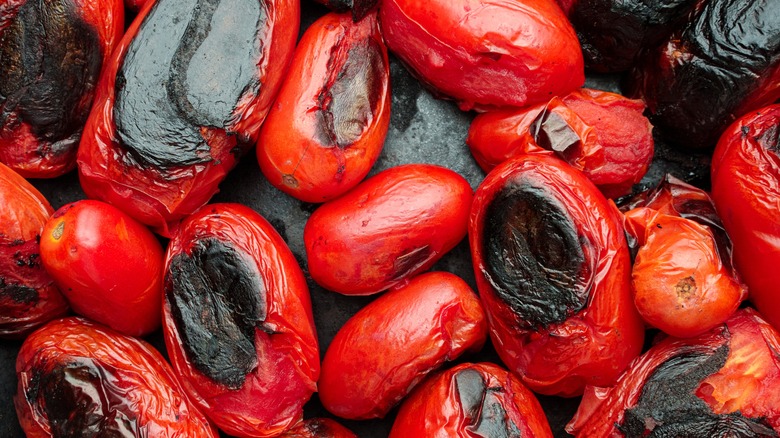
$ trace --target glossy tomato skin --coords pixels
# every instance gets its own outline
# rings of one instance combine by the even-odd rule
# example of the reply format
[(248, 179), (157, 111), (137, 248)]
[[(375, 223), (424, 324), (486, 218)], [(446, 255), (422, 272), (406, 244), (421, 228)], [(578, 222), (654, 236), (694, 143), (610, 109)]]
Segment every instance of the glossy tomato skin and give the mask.
[(348, 295), (368, 295), (388, 289), (429, 268), (446, 253), (457, 245), (465, 235), (473, 192), (467, 181), (454, 171), (439, 166), (424, 164), (409, 164), (388, 169), (368, 179), (343, 196), (324, 204), (313, 213), (306, 223), (303, 235), (310, 275), (315, 281), (326, 289)]
[(124, 335), (82, 318), (71, 317), (51, 322), (29, 336), (21, 347), (16, 362), (18, 388), (14, 401), (21, 426), (29, 438), (45, 438), (55, 436), (158, 436), (188, 438), (217, 438), (218, 434), (205, 417), (188, 399), (170, 367), (160, 353), (143, 341)]
[(431, 272), (414, 277), (408, 284), (389, 291), (363, 308), (343, 325), (330, 344), (322, 363), (322, 374), (319, 383), (319, 397), (324, 407), (334, 414), (347, 419), (381, 418), (430, 372), (449, 360), (453, 360), (465, 352), (479, 350), (485, 342), (487, 329), (484, 311), (476, 295), (463, 280), (453, 274), (442, 272)]
[(334, 420), (327, 418), (314, 418), (302, 422), (280, 436), (284, 438), (357, 438), (357, 436), (351, 431)]
[(0, 161), (27, 178), (51, 178), (60, 176), (76, 167), (76, 154), (83, 128), (89, 114), (98, 81), (104, 65), (121, 38), (124, 27), (124, 12), (122, 0), (48, 0), (44, 1), (22, 0), (4, 1), (0, 13), (0, 108), (3, 115), (0, 119)]
[[(166, 258), (165, 297), (163, 308), (163, 327), (166, 346), (174, 369), (188, 394), (220, 429), (235, 437), (269, 437), (278, 435), (302, 420), (302, 407), (315, 390), (319, 372), (319, 352), (308, 290), (302, 271), (284, 241), (268, 222), (248, 207), (236, 204), (212, 204), (204, 207), (183, 221), (170, 242)], [(269, 404), (257, 401), (272, 400)]]
[(457, 101), (462, 109), (482, 109), (510, 106), (523, 106), (548, 100), (551, 96), (565, 94), (584, 84), (584, 71), (581, 49), (575, 33), (559, 6), (552, 0), (467, 0), (453, 1), (390, 0), (382, 3), (380, 10), (380, 20), (383, 34), (390, 50), (400, 58), (420, 80), (441, 94)]
[(469, 225), (470, 246), (479, 293), (488, 317), (491, 338), (502, 361), (533, 390), (543, 394), (566, 396), (580, 395), (587, 384), (610, 385), (634, 357), (638, 355), (643, 344), (644, 326), (633, 305), (630, 294), (630, 259), (618, 211), (585, 176), (556, 158), (536, 155), (525, 155), (508, 161), (491, 171), (476, 192)]
[(780, 334), (751, 309), (740, 309), (726, 322), (696, 337), (683, 339), (671, 337), (662, 340), (634, 361), (612, 388), (589, 387), (575, 416), (566, 427), (568, 432), (579, 437), (643, 436), (680, 436), (701, 437), (724, 436), (766, 437), (777, 436), (780, 431), (780, 366), (776, 353), (780, 347)]
[(163, 249), (153, 233), (144, 226), (111, 205), (96, 200), (81, 200), (64, 206), (57, 210), (45, 225), (41, 237), (41, 257), (43, 265), (57, 283), (73, 309), (76, 313), (108, 326), (124, 334), (135, 336), (147, 335), (160, 327), (163, 266)]
[(48, 321), (64, 315), (68, 312), (68, 305), (54, 281), (41, 264), (39, 239), (44, 225), (54, 211), (42, 194), (23, 178), (7, 166), (0, 164), (0, 254), (0, 338), (17, 338), (26, 336), (29, 332)]
[(204, 205), (218, 189), (218, 185), (239, 159), (257, 140), (260, 126), (265, 118), (291, 57), (299, 27), (300, 3), (294, 0), (274, 0), (270, 2), (238, 0), (227, 6), (216, 0), (210, 7), (199, 7), (197, 2), (178, 2), (174, 0), (148, 1), (125, 34), (110, 60), (96, 92), (95, 103), (85, 128), (78, 154), (80, 184), (88, 196), (114, 205), (166, 236), (170, 234), (169, 225)]
[(780, 192), (780, 158), (777, 153), (778, 141), (777, 133), (780, 128), (780, 105), (772, 105), (743, 116), (728, 128), (721, 137), (713, 155), (711, 171), (712, 181), (712, 196), (723, 223), (734, 244), (734, 262), (749, 290), (749, 298), (766, 319), (776, 327), (780, 329), (780, 304), (775, 273), (780, 262), (780, 245), (777, 240), (780, 235), (780, 207), (777, 202)]
[(329, 13), (322, 17), (309, 27), (298, 45), (287, 77), (261, 130), (257, 151), (257, 156), (262, 172), (274, 186), (300, 200), (315, 203), (328, 201), (346, 192), (360, 182), (367, 175), (380, 153), (389, 127), (391, 97), (389, 80), (390, 76), (387, 51), (380, 34), (375, 12), (355, 24), (348, 14)]
[(402, 404), (393, 425), (389, 437), (468, 438), (475, 436), (515, 436), (544, 438), (552, 436), (549, 423), (535, 395), (507, 370), (490, 363), (463, 363), (442, 372), (432, 375), (419, 385)]

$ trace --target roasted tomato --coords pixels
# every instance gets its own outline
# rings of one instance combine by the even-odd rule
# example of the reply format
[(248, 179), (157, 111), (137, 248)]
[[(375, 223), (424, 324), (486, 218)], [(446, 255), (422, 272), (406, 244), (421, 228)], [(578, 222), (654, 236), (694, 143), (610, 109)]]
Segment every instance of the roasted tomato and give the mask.
[(313, 418), (305, 421), (281, 435), (284, 438), (358, 438), (354, 433), (334, 420), (326, 418)]
[(75, 168), (77, 151), (83, 128), (89, 114), (99, 77), (104, 63), (120, 40), (124, 27), (124, 12), (122, 0), (5, 0), (0, 3), (0, 161), (27, 178), (49, 178), (59, 176)]
[(780, 99), (780, 10), (776, 0), (707, 0), (693, 20), (672, 35), (655, 50), (649, 53), (645, 60), (632, 74), (633, 80), (629, 87), (629, 94), (640, 96), (647, 102), (653, 124), (670, 140), (684, 147), (705, 148), (714, 146), (723, 130), (741, 115)]
[(147, 228), (111, 205), (96, 200), (81, 200), (64, 206), (57, 210), (45, 225), (41, 235), (41, 260), (48, 273), (53, 277), (75, 312), (112, 328), (124, 334), (138, 336), (149, 334), (160, 327), (163, 266), (163, 250), (158, 240)]
[(509, 437), (553, 437), (544, 412), (535, 395), (507, 370), (491, 363), (463, 363), (443, 372), (433, 375), (420, 384), (402, 404), (390, 433), (389, 438), (421, 437), (436, 438)]
[(18, 389), (14, 400), (18, 418), (28, 438), (69, 437), (143, 437), (216, 438), (218, 434), (205, 417), (188, 399), (165, 359), (148, 344), (80, 318), (67, 318), (52, 322), (30, 335), (21, 347), (16, 363)]
[(712, 158), (712, 196), (723, 223), (733, 242), (735, 264), (749, 290), (750, 299), (769, 322), (780, 330), (780, 296), (776, 274), (780, 259), (780, 186), (780, 105), (772, 105), (744, 116), (728, 128), (719, 141)]
[(267, 221), (247, 207), (236, 204), (207, 205), (183, 221), (169, 244), (166, 260), (165, 290), (163, 310), (165, 343), (173, 365), (188, 394), (222, 430), (239, 437), (259, 437), (276, 436), (301, 420), (303, 405), (315, 390), (319, 372), (319, 352), (308, 289), (302, 271), (284, 241)]
[(344, 324), (333, 339), (322, 362), (322, 374), (319, 384), (319, 397), (324, 407), (334, 414), (347, 419), (381, 418), (432, 370), (468, 351), (478, 351), (485, 343), (487, 328), (484, 312), (477, 296), (461, 278), (447, 272), (432, 272), (415, 277), (406, 285), (390, 291), (364, 307)]
[(30, 331), (46, 322), (67, 313), (68, 309), (67, 303), (54, 283), (41, 264), (39, 253), (39, 243), (42, 229), (53, 211), (47, 200), (31, 185), (23, 178), (5, 165), (0, 164), (0, 244), (0, 337), (5, 338), (25, 337)]
[(454, 171), (439, 166), (424, 164), (410, 164), (387, 169), (367, 180), (343, 196), (323, 205), (312, 214), (305, 225), (303, 237), (307, 255), (309, 273), (316, 282), (327, 289), (348, 295), (366, 295), (386, 290), (429, 268), (446, 253), (457, 245), (466, 234), (468, 217), (473, 192), (467, 181)]
[(462, 109), (520, 106), (545, 101), (554, 95), (566, 94), (585, 83), (582, 53), (575, 33), (565, 15), (553, 0), (433, 0), (429, 1), (409, 0), (385, 0), (380, 9), (382, 31), (389, 48), (426, 84), (438, 92), (457, 101)]
[(634, 307), (630, 293), (630, 260), (619, 212), (584, 175), (556, 158), (536, 155), (525, 155), (508, 161), (491, 171), (475, 193), (469, 228), (469, 238), (477, 284), (490, 324), (490, 334), (498, 354), (505, 364), (532, 389), (539, 393), (566, 396), (580, 395), (586, 385), (610, 385), (641, 350), (644, 336), (644, 326)]
[(379, 0), (316, 0), (317, 2), (322, 4), (337, 12), (341, 12), (352, 11), (353, 20), (356, 22), (366, 16), (377, 4)]
[(98, 87), (94, 107), (84, 131), (78, 154), (79, 175), (82, 187), (88, 196), (111, 203), (140, 221), (157, 229), (164, 235), (169, 235), (168, 224), (190, 214), (209, 200), (226, 174), (257, 139), (258, 133), (291, 56), (299, 26), (299, 2), (295, 0), (214, 0), (183, 2), (175, 0), (150, 0), (131, 25), (111, 59)]
[(508, 159), (524, 153), (542, 153), (557, 156), (584, 173), (608, 197), (615, 198), (629, 193), (633, 185), (639, 182), (647, 171), (653, 156), (654, 144), (651, 125), (642, 113), (645, 107), (643, 102), (629, 99), (617, 94), (597, 90), (581, 89), (560, 98), (555, 96), (549, 102), (517, 110), (502, 110), (478, 115), (471, 124), (466, 142), (477, 162), (486, 172)]
[(275, 187), (305, 202), (324, 202), (337, 197), (356, 185), (367, 175), (380, 153), (389, 127), (391, 101), (388, 54), (380, 35), (375, 13), (354, 24), (348, 15), (331, 13), (322, 17), (308, 28), (296, 50), (289, 73), (260, 133), (257, 155), (262, 172)]
[(780, 350), (780, 334), (770, 326), (752, 309), (743, 309), (734, 314), (728, 321), (697, 337), (683, 339), (668, 337), (656, 345), (632, 363), (630, 367), (612, 388), (588, 388), (576, 415), (566, 428), (571, 433), (581, 437), (604, 437), (617, 436), (640, 437), (687, 437), (698, 438), (721, 437), (777, 437), (780, 427), (780, 362), (777, 355)]

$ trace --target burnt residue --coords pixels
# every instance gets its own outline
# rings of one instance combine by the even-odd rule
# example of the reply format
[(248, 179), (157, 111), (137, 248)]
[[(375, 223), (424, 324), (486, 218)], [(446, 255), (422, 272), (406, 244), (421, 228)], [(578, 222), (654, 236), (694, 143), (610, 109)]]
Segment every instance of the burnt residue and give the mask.
[(16, 303), (28, 305), (35, 305), (39, 301), (40, 297), (38, 291), (31, 287), (17, 283), (8, 281), (5, 277), (0, 277), (0, 300), (7, 297)]
[(258, 359), (255, 347), (255, 331), (265, 319), (267, 310), (264, 298), (264, 285), (258, 269), (250, 255), (236, 248), (232, 244), (212, 238), (197, 241), (190, 254), (181, 253), (173, 257), (166, 278), (165, 296), (168, 303), (187, 358), (198, 371), (220, 384), (232, 389), (238, 389), (243, 385), (246, 376), (256, 367)]
[(486, 268), (485, 274), (499, 298), (505, 302), (518, 317), (518, 323), (521, 328), (538, 328), (561, 322), (585, 307), (590, 289), (590, 272), (577, 228), (566, 209), (547, 188), (537, 186), (532, 182), (518, 180), (508, 182), (497, 194), (486, 209), (485, 217), (483, 254)]
[(133, 159), (139, 164), (165, 168), (203, 163), (211, 160), (210, 148), (201, 134), (201, 128), (208, 127), (231, 131), (236, 106), (243, 95), (258, 92), (260, 87), (258, 65), (267, 12), (263, 3), (255, 0), (162, 0), (157, 2), (144, 20), (128, 49), (117, 75), (114, 114), (118, 138)]
[(466, 422), (465, 430), (473, 436), (488, 438), (519, 438), (521, 435), (518, 427), (509, 417), (498, 395), (505, 390), (501, 387), (488, 387), (482, 376), (476, 370), (466, 369), (455, 374), (454, 378), (457, 392)]
[(553, 151), (561, 158), (567, 161), (575, 157), (577, 152), (581, 149), (581, 138), (559, 114), (549, 111), (545, 108), (535, 119), (531, 124), (529, 130), (537, 145), (547, 150)]
[(760, 145), (767, 150), (771, 152), (776, 156), (780, 156), (779, 152), (780, 148), (780, 127), (776, 124), (766, 128), (762, 133), (754, 137), (755, 141)]

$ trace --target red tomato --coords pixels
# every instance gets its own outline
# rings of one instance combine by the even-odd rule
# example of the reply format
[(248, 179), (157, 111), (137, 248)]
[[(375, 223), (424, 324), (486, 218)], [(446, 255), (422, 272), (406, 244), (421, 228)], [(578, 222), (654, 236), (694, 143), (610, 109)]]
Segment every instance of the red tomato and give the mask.
[(355, 434), (345, 427), (333, 420), (326, 418), (313, 418), (305, 421), (281, 435), (284, 438), (358, 438)]
[(322, 17), (309, 27), (297, 47), (290, 70), (272, 109), (263, 125), (258, 143), (257, 155), (262, 172), (274, 186), (296, 198), (306, 202), (324, 202), (339, 196), (359, 183), (368, 173), (381, 151), (389, 127), (390, 111), (389, 60), (376, 19), (376, 14), (369, 15), (355, 24), (349, 15), (331, 13)]
[(344, 324), (333, 339), (322, 362), (322, 373), (319, 383), (319, 397), (324, 407), (334, 414), (347, 419), (381, 418), (432, 370), (468, 351), (478, 351), (485, 342), (487, 328), (483, 309), (477, 297), (464, 281), (453, 274), (442, 272), (432, 272), (415, 277), (406, 285), (390, 291), (364, 307)]
[(148, 229), (121, 211), (103, 202), (92, 200), (82, 200), (64, 206), (55, 212), (43, 229), (41, 237), (41, 258), (44, 266), (57, 283), (75, 312), (108, 326), (124, 334), (139, 336), (149, 334), (160, 327), (163, 262), (163, 253), (160, 243)]
[(337, 12), (343, 12), (351, 10), (353, 19), (357, 22), (367, 15), (377, 4), (379, 0), (314, 0)]

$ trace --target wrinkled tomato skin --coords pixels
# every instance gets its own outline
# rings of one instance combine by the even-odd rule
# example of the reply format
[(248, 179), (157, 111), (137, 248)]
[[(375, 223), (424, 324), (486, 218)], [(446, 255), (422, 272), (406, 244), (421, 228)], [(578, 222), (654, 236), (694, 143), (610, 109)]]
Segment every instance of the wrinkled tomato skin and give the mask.
[(163, 250), (159, 242), (151, 231), (121, 211), (103, 202), (92, 200), (83, 200), (60, 207), (46, 223), (41, 234), (41, 257), (43, 265), (59, 286), (75, 312), (127, 335), (140, 336), (149, 334), (160, 327), (163, 262)]
[(568, 432), (578, 437), (648, 436), (652, 431), (654, 436), (737, 436), (754, 437), (777, 436), (780, 429), (780, 362), (777, 356), (780, 346), (780, 335), (756, 312), (750, 308), (737, 311), (727, 322), (693, 338), (666, 337), (634, 361), (613, 387), (608, 388), (588, 387), (576, 415), (566, 427)]
[(54, 211), (44, 196), (23, 178), (7, 166), (0, 164), (0, 244), (0, 338), (20, 338), (26, 336), (29, 332), (48, 321), (64, 315), (68, 312), (68, 305), (58, 288), (41, 263), (39, 241), (43, 227)]
[(765, 318), (776, 327), (780, 328), (780, 297), (777, 292), (776, 270), (780, 259), (780, 244), (778, 240), (780, 233), (780, 205), (776, 202), (780, 195), (780, 158), (777, 153), (780, 124), (780, 105), (772, 105), (743, 116), (728, 128), (721, 137), (713, 156), (711, 169), (712, 183), (712, 196), (725, 228), (731, 238), (734, 248), (734, 262), (749, 290), (749, 298)]
[(368, 179), (343, 196), (324, 204), (313, 213), (306, 223), (303, 236), (310, 274), (315, 281), (326, 289), (347, 295), (366, 295), (376, 293), (400, 284), (410, 277), (426, 270), (462, 240), (465, 235), (473, 192), (465, 178), (453, 171), (439, 166), (424, 164), (409, 164), (388, 169)]
[(487, 327), (484, 312), (477, 296), (461, 278), (446, 272), (433, 272), (419, 275), (406, 285), (389, 291), (362, 309), (345, 323), (333, 339), (322, 362), (322, 373), (319, 383), (319, 397), (324, 407), (334, 414), (347, 419), (382, 418), (430, 372), (449, 360), (453, 360), (466, 352), (479, 351), (485, 342)]
[(104, 62), (119, 42), (124, 28), (124, 8), (121, 0), (49, 0), (40, 2), (29, 0), (6, 0), (0, 12), (0, 113), (0, 161), (26, 178), (54, 178), (73, 170), (76, 165), (76, 154), (82, 130), (87, 119)]
[(419, 385), (402, 404), (390, 432), (389, 438), (417, 437), (440, 438), (470, 438), (474, 436), (515, 436), (544, 438), (553, 436), (545, 414), (535, 395), (507, 370), (490, 363), (464, 363), (433, 375)]
[(334, 420), (327, 418), (313, 418), (305, 421), (281, 435), (284, 438), (357, 438), (357, 436), (351, 431)]
[(501, 0), (497, 1), (475, 0), (450, 1), (390, 0), (382, 3), (380, 10), (380, 24), (389, 49), (403, 61), (418, 78), (439, 93), (452, 98), (465, 110), (513, 106), (519, 107), (548, 100), (552, 96), (565, 94), (584, 84), (584, 71), (582, 53), (574, 31), (564, 14), (553, 0)]
[(170, 367), (160, 353), (143, 341), (124, 335), (82, 318), (71, 317), (51, 322), (29, 336), (21, 347), (16, 362), (18, 389), (13, 401), (21, 425), (28, 438), (46, 438), (54, 436), (156, 436), (188, 438), (217, 438), (218, 434), (205, 417), (188, 399)]
[(630, 297), (630, 260), (618, 210), (584, 175), (556, 158), (534, 155), (525, 155), (505, 162), (489, 173), (476, 192), (469, 222), (469, 240), (478, 289), (488, 317), (491, 338), (501, 359), (530, 388), (538, 393), (568, 397), (579, 395), (587, 384), (610, 385), (641, 350), (644, 336), (644, 327)]
[(163, 319), (163, 329), (166, 345), (173, 367), (189, 396), (221, 430), (238, 437), (269, 437), (278, 435), (302, 420), (302, 407), (315, 390), (319, 372), (319, 350), (307, 285), (301, 269), (282, 238), (265, 219), (249, 208), (238, 204), (213, 204), (204, 207), (183, 221), (172, 238), (167, 251)]
[[(300, 23), (300, 3), (293, 0), (275, 0), (271, 2), (238, 1), (230, 7), (217, 7), (221, 1), (214, 0), (209, 8), (196, 8), (192, 3), (169, 0), (149, 0), (138, 14), (109, 60), (96, 92), (95, 102), (84, 130), (77, 158), (80, 183), (88, 197), (102, 200), (116, 206), (166, 237), (170, 235), (170, 225), (204, 205), (218, 190), (218, 184), (257, 140), (258, 134), (291, 58)], [(191, 15), (196, 10), (197, 20), (211, 26), (200, 30), (194, 21), (177, 18)], [(202, 82), (209, 77), (219, 77), (219, 81)], [(168, 61), (163, 61), (157, 51), (163, 51)]]
[(355, 186), (367, 175), (380, 153), (389, 127), (391, 103), (389, 61), (374, 12), (355, 24), (349, 15), (332, 13), (324, 16), (308, 28), (297, 48), (286, 80), (261, 130), (257, 151), (257, 156), (262, 172), (275, 187), (304, 202), (319, 203), (333, 199)]

